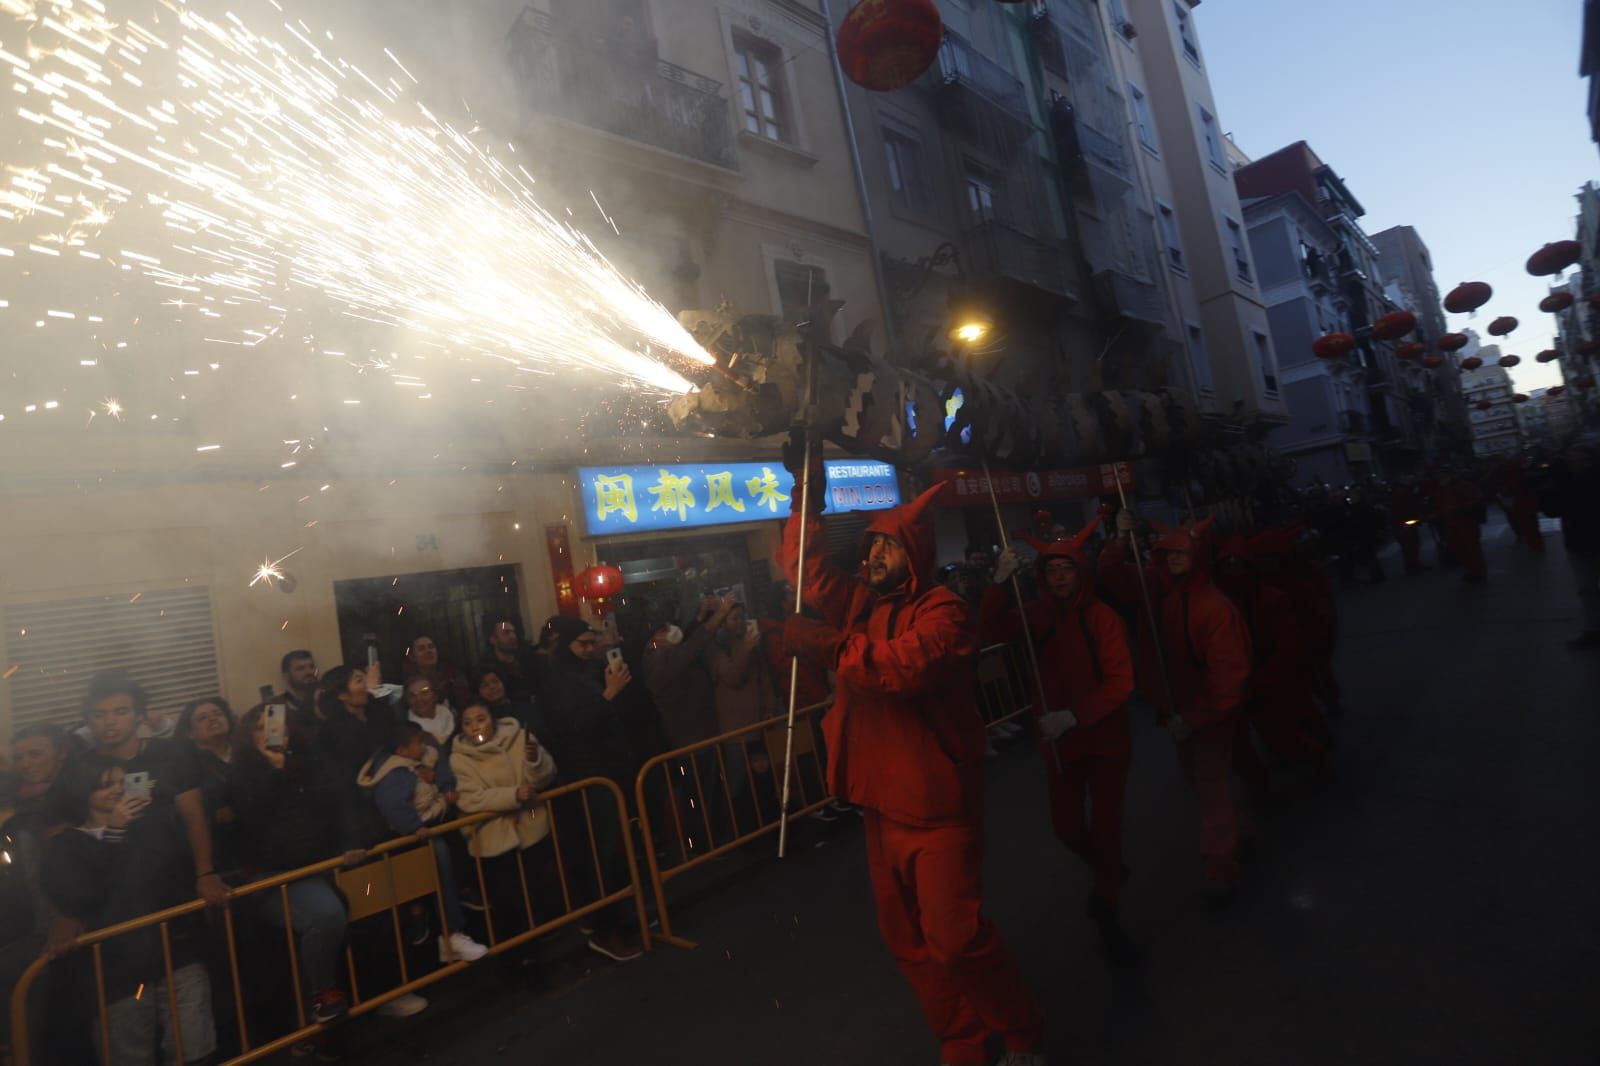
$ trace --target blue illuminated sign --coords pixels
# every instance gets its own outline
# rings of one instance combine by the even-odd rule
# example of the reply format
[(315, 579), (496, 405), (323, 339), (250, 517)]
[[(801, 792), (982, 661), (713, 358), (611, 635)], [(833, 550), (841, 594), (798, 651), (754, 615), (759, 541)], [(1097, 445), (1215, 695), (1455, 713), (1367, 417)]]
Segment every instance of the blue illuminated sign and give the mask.
[[(587, 467), (578, 470), (588, 534), (598, 535), (683, 529), (785, 518), (790, 514), (790, 499), (798, 490), (791, 475), (778, 462), (692, 465)], [(867, 460), (828, 460), (825, 514), (851, 511), (888, 509), (900, 503), (898, 480), (891, 464)]]

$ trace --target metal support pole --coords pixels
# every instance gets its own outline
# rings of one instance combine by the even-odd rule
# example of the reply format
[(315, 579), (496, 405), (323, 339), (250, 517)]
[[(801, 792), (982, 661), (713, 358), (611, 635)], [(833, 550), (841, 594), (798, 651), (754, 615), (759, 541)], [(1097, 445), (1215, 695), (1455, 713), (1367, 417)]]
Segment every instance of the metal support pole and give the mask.
[[(1027, 617), (1020, 584), (1014, 572), (1010, 581), (1017, 609), (1029, 662), (1035, 685), (1038, 713), (1042, 715), (1048, 711), (1041, 670)], [(1009, 549), (1010, 545), (987, 460), (982, 461), (982, 469), (996, 520), (1000, 541), (1003, 549)], [(1054, 742), (1050, 742), (1049, 747), (1056, 772), (1059, 776), (1062, 772), (1060, 756)]]
[[(801, 483), (801, 519), (798, 537), (798, 555), (796, 563), (794, 613), (799, 614), (804, 608), (804, 586), (809, 523), (811, 519), (810, 502), (813, 449), (821, 446), (809, 428), (815, 389), (815, 362), (808, 343), (805, 349), (807, 358), (805, 396), (801, 423), (805, 437)], [(792, 773), (792, 746), (797, 706), (800, 662), (798, 656), (791, 658), (791, 670), (785, 738), (784, 771), (780, 802), (779, 859), (786, 857), (789, 804)]]
[[(1152, 642), (1159, 671), (1168, 703), (1169, 713), (1177, 714), (1174, 694), (1166, 666), (1159, 625), (1153, 606), (1135, 532), (1131, 529), (1127, 531), (1129, 545), (1148, 623), (1151, 629)], [(1122, 509), (1127, 510), (1127, 500), (1118, 464), (1113, 463), (1112, 468)]]

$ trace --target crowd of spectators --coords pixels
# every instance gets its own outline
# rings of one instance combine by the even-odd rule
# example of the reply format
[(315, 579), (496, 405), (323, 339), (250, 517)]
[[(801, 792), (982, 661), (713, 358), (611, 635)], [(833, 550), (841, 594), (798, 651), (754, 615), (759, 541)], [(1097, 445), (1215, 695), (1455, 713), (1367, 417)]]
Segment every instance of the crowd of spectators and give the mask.
[[(291, 650), (280, 659), (283, 689), (239, 714), (219, 695), (201, 696), (170, 716), (152, 713), (144, 687), (127, 671), (102, 671), (88, 681), (77, 725), (31, 724), (17, 730), (0, 781), (0, 990), (7, 994), (40, 953), (53, 959), (29, 1001), (32, 1059), (73, 1066), (109, 1060), (114, 1066), (211, 1061), (240, 1048), (233, 980), (247, 1005), (247, 1019), (252, 1045), (308, 1022), (331, 1024), (349, 1012), (347, 950), (366, 990), (399, 984), (393, 929), (365, 936), (333, 873), (294, 879), (286, 890), (235, 895), (249, 883), (334, 860), (353, 870), (382, 842), (413, 836), (436, 862), (439, 898), (402, 904), (403, 949), (413, 966), (477, 961), (487, 953), (486, 921), (501, 941), (627, 885), (626, 818), (608, 789), (586, 789), (587, 805), (546, 803), (541, 795), (562, 784), (599, 776), (632, 797), (635, 776), (647, 758), (761, 721), (787, 696), (788, 661), (740, 603), (710, 596), (682, 626), (665, 616), (636, 656), (642, 683), (611, 636), (574, 617), (554, 616), (531, 645), (512, 618), (491, 621), (481, 662), (469, 670), (441, 660), (438, 642), (421, 633), (404, 650), (401, 684), (385, 682), (377, 657), (320, 671), (311, 651)], [(639, 957), (625, 900), (584, 916), (580, 928), (588, 948), (620, 963)], [(769, 768), (764, 746), (733, 741), (724, 750), (734, 803), (776, 803), (775, 797), (743, 795)], [(229, 899), (238, 952), (273, 953), (279, 974), (298, 974), (296, 996), (251, 987), (269, 967), (231, 966), (219, 906)], [(81, 934), (197, 900), (210, 906), (165, 924), (109, 938), (96, 953), (76, 947)], [(339, 1054), (333, 1028), (293, 1047), (295, 1057), (331, 1060)], [(387, 1001), (377, 1013), (399, 1018), (427, 1009), (413, 992)], [(469, 815), (494, 815), (458, 831), (439, 827)], [(524, 950), (512, 964), (537, 970), (537, 952)], [(293, 932), (293, 972), (283, 937)]]

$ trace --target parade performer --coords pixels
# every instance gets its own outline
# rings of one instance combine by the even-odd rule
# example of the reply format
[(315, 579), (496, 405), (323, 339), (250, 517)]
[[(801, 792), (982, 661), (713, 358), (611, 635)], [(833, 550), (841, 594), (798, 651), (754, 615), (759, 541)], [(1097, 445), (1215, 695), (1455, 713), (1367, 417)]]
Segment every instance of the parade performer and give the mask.
[(1401, 551), (1405, 572), (1410, 576), (1427, 570), (1421, 559), (1421, 530), (1425, 515), (1425, 500), (1415, 478), (1407, 475), (1394, 489), (1390, 498), (1390, 516), (1394, 537)]
[[(1098, 929), (1103, 949), (1111, 962), (1125, 965), (1136, 955), (1117, 919), (1117, 907), (1125, 874), (1121, 841), (1124, 798), (1132, 749), (1127, 703), (1134, 689), (1134, 672), (1126, 625), (1116, 611), (1096, 597), (1084, 545), (1099, 523), (1098, 517), (1074, 537), (1042, 545), (1037, 563), (1041, 597), (1027, 606), (1028, 631), (1035, 642), (1044, 689), (1045, 707), (1034, 701), (1033, 709), (1049, 783), (1052, 824), (1059, 841), (1091, 867), (1094, 880), (1087, 911)], [(1021, 640), (1025, 631), (1004, 586), (1021, 564), (1014, 546), (1000, 554), (992, 584), (982, 599), (979, 630), (984, 644)]]
[(1455, 468), (1446, 468), (1437, 499), (1439, 514), (1452, 553), (1464, 568), (1463, 579), (1471, 583), (1481, 583), (1487, 579), (1487, 566), (1481, 540), (1481, 525), (1485, 520), (1486, 498), (1481, 488)]
[(1158, 633), (1171, 681), (1173, 706), (1166, 706), (1163, 691), (1155, 690), (1165, 726), (1178, 744), (1198, 798), (1205, 893), (1215, 907), (1230, 903), (1238, 880), (1238, 849), (1240, 813), (1230, 786), (1232, 749), (1239, 732), (1253, 653), (1245, 618), (1210, 578), (1208, 532), (1215, 516), (1174, 529), (1157, 543), (1156, 550), (1171, 577), (1171, 587), (1158, 608)]
[[(847, 574), (828, 561), (820, 514), (791, 515), (779, 559), (794, 581), (802, 522), (809, 522), (803, 588), (805, 601), (822, 619), (793, 614), (785, 624), (785, 647), (804, 661), (836, 672), (836, 700), (824, 719), (830, 787), (838, 798), (863, 808), (868, 863), (883, 939), (921, 1003), (948, 1066), (984, 1066), (988, 1035), (1000, 1034), (1010, 1066), (1041, 1066), (1042, 1014), (995, 926), (982, 912), (984, 728), (973, 696), (977, 644), (964, 601), (933, 581), (935, 536), (929, 508), (937, 487), (908, 504), (877, 515), (862, 540), (860, 575)], [(814, 486), (825, 476), (816, 463), (811, 472)], [(816, 513), (826, 493), (810, 493)]]

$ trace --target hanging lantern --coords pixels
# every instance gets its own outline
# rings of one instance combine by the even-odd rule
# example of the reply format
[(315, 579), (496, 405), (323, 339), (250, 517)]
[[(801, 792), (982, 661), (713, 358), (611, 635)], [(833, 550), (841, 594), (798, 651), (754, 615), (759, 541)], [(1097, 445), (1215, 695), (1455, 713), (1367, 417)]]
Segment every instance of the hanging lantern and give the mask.
[(1500, 357), (1497, 361), (1497, 365), (1508, 369), (1519, 365), (1521, 361), (1520, 357), (1513, 354), (1507, 354)]
[(1485, 399), (1476, 402), (1475, 407), (1481, 411), (1488, 411), (1493, 407), (1493, 403), (1489, 400)]
[(868, 90), (886, 92), (904, 88), (926, 71), (936, 58), (943, 39), (942, 18), (933, 0), (862, 0), (843, 19), (835, 39), (841, 66), (851, 80)]
[(612, 599), (622, 592), (624, 585), (624, 576), (618, 568), (608, 565), (597, 565), (584, 570), (575, 577), (575, 586), (580, 597), (589, 601), (597, 613), (604, 617), (610, 613)]
[(1486, 329), (1490, 335), (1500, 337), (1507, 336), (1516, 329), (1519, 323), (1517, 318), (1510, 316), (1502, 316), (1493, 320)]
[(1466, 282), (1459, 285), (1444, 298), (1445, 309), (1452, 313), (1467, 313), (1475, 311), (1489, 301), (1494, 291), (1488, 284), (1481, 282)]
[(1444, 357), (1436, 354), (1430, 354), (1422, 359), (1422, 365), (1428, 369), (1436, 369), (1444, 364)]
[(1397, 358), (1404, 360), (1418, 359), (1426, 353), (1428, 347), (1420, 342), (1408, 342), (1397, 349), (1395, 354)]
[(1550, 294), (1540, 302), (1539, 309), (1544, 312), (1553, 313), (1559, 312), (1571, 307), (1574, 302), (1574, 298), (1570, 292), (1558, 291)]
[(1469, 338), (1463, 333), (1448, 333), (1439, 338), (1437, 346), (1441, 351), (1452, 352), (1459, 350), (1468, 344)]
[(1560, 356), (1559, 350), (1551, 349), (1546, 349), (1538, 354), (1535, 358), (1538, 363), (1549, 363), (1557, 360)]
[(1512, 402), (1519, 404), (1527, 402), (1529, 398), (1526, 394), (1517, 393), (1512, 396)]
[(1568, 239), (1547, 244), (1527, 259), (1526, 268), (1529, 274), (1537, 276), (1560, 274), (1567, 268), (1577, 263), (1582, 256), (1582, 247), (1579, 241)]
[(1552, 396), (1560, 396), (1565, 390), (1565, 385), (1555, 385), (1549, 387), (1547, 390), (1547, 395)]
[(1575, 347), (1575, 351), (1579, 354), (1587, 357), (1591, 357), (1600, 353), (1600, 340), (1590, 340), (1579, 343)]
[(1417, 326), (1416, 316), (1408, 311), (1400, 310), (1383, 315), (1372, 324), (1371, 331), (1373, 338), (1380, 340), (1395, 340), (1412, 332)]
[(1323, 336), (1314, 341), (1313, 348), (1314, 354), (1320, 358), (1327, 359), (1336, 359), (1344, 356), (1354, 349), (1356, 341), (1352, 334), (1341, 332), (1334, 332)]
[(1479, 356), (1469, 356), (1461, 360), (1459, 365), (1461, 369), (1471, 371), (1482, 367), (1483, 361)]

